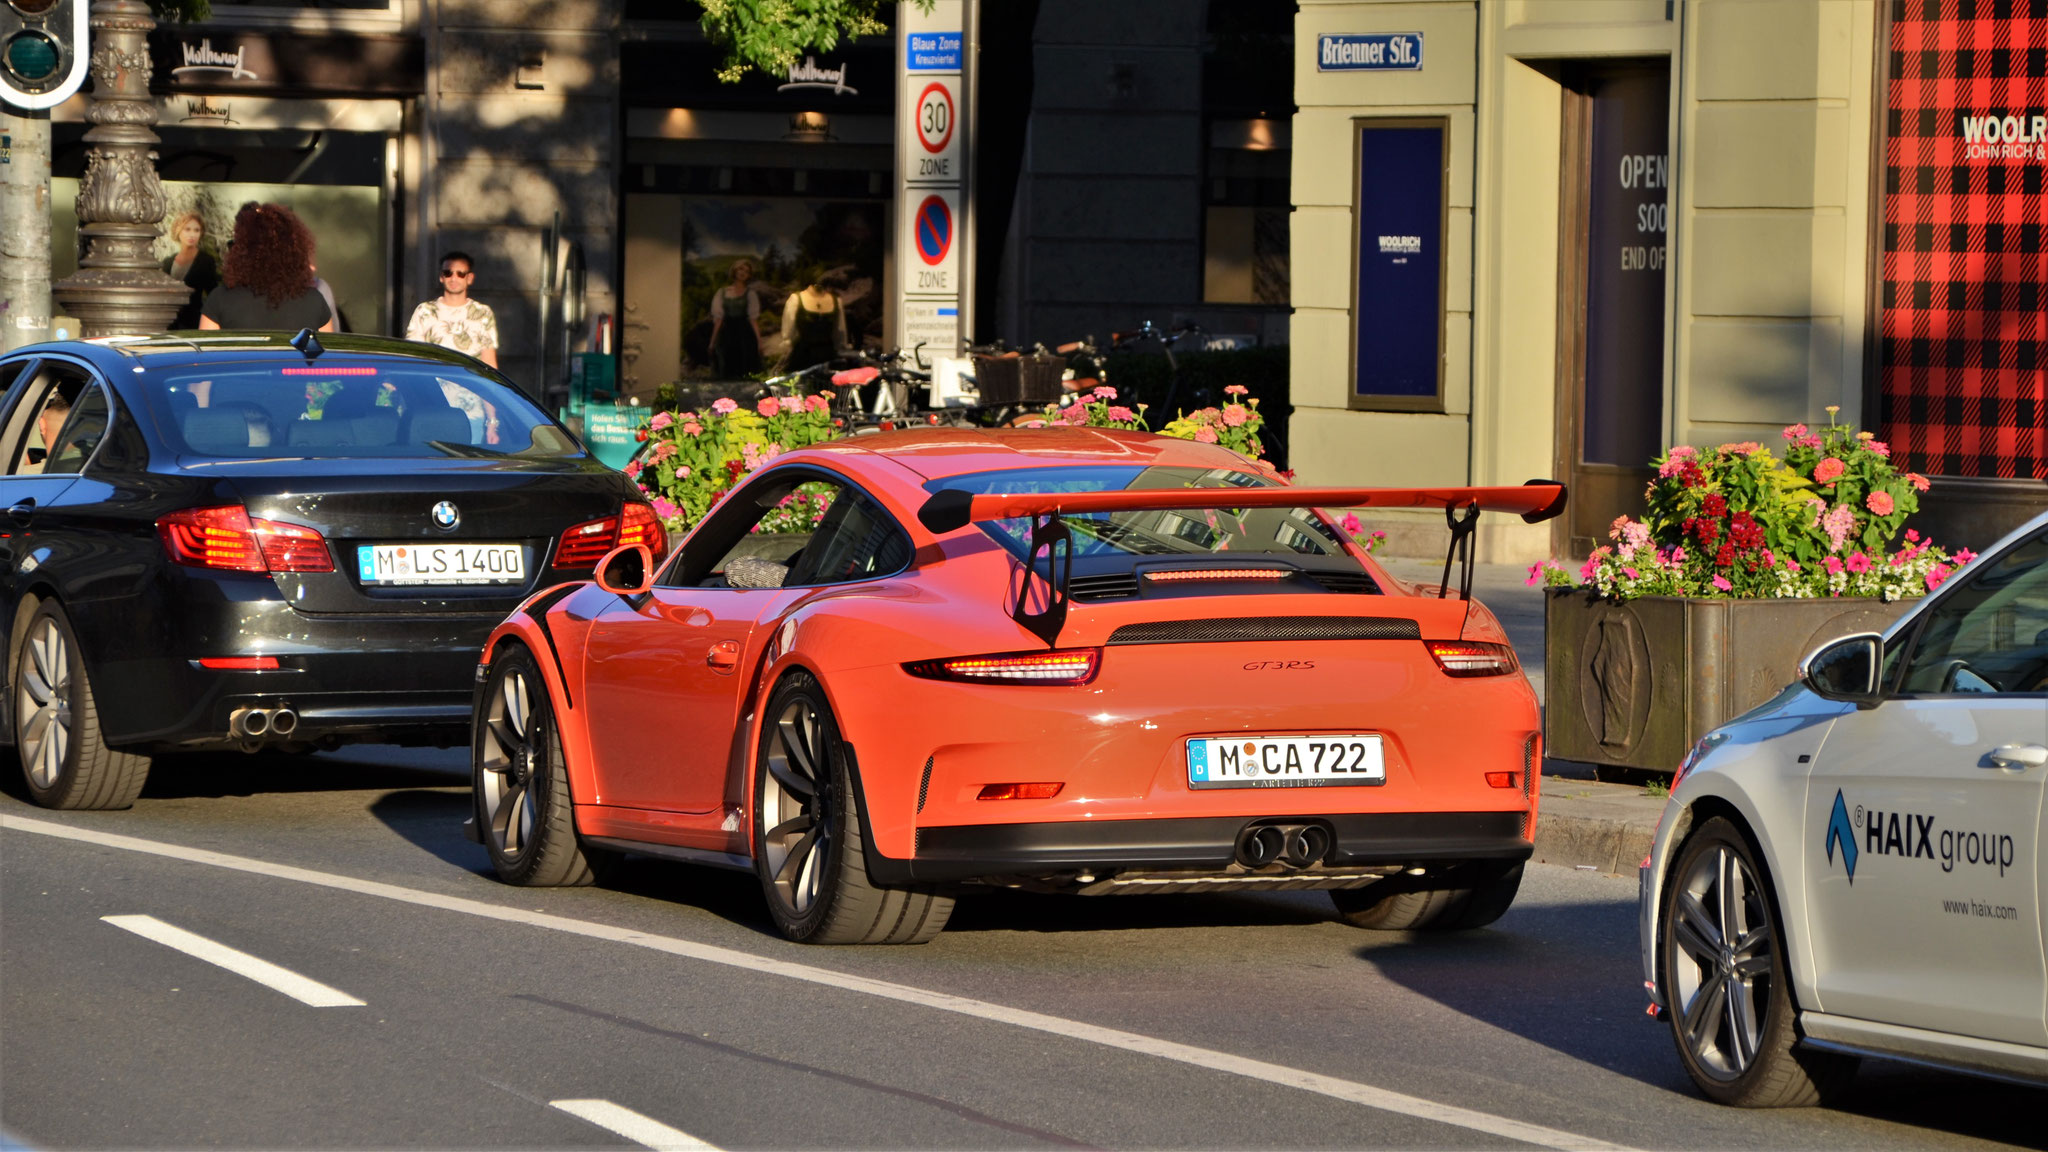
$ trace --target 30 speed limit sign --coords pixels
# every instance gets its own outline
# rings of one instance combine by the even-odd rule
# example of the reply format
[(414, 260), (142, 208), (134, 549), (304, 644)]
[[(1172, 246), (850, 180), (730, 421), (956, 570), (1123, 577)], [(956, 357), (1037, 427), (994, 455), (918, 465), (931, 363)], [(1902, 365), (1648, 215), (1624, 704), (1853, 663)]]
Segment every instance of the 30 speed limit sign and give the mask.
[(951, 91), (945, 83), (936, 81), (927, 85), (920, 94), (916, 115), (916, 125), (920, 142), (925, 151), (934, 155), (944, 155), (952, 139), (956, 117), (955, 103)]

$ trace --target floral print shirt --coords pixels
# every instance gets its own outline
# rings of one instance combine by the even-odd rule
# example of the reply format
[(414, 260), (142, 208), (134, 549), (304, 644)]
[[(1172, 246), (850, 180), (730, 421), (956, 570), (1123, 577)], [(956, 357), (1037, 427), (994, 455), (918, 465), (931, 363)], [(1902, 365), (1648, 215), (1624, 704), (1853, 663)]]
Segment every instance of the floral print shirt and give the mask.
[(493, 310), (479, 301), (470, 300), (458, 308), (446, 308), (435, 299), (419, 304), (410, 318), (405, 333), (406, 339), (430, 343), (475, 356), (499, 346), (497, 327)]

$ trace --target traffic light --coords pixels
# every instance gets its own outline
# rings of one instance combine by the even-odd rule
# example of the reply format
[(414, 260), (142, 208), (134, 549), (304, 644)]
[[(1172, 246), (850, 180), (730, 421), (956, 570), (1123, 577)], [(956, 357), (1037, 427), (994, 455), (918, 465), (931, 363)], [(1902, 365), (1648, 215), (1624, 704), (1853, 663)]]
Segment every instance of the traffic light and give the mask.
[(79, 89), (86, 75), (88, 59), (88, 0), (0, 0), (0, 102), (26, 110), (47, 109), (64, 101)]

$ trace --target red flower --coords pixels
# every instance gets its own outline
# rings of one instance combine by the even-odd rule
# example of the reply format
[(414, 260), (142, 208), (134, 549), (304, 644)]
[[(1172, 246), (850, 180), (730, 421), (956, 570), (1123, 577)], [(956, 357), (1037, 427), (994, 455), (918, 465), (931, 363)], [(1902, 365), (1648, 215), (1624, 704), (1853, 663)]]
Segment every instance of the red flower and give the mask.
[(1726, 515), (1728, 510), (1725, 498), (1716, 493), (1710, 493), (1703, 500), (1703, 510), (1707, 516), (1717, 519)]

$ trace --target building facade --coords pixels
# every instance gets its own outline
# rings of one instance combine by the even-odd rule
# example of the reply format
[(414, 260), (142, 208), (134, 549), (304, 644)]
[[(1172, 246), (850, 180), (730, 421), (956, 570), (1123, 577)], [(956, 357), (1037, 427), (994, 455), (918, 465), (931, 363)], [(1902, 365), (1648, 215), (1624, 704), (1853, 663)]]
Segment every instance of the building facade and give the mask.
[[(1921, 0), (1523, 0), (1369, 3), (1302, 0), (1296, 20), (1293, 198), (1293, 464), (1308, 483), (1511, 483), (1552, 476), (1572, 485), (1572, 511), (1552, 525), (1481, 524), (1481, 556), (1514, 563), (1589, 552), (1618, 514), (1639, 513), (1650, 460), (1672, 443), (1775, 442), (1784, 425), (1842, 420), (1877, 432), (1906, 467), (1934, 477), (1921, 525), (1944, 543), (1979, 546), (2048, 504), (2040, 217), (2048, 15), (2041, 3)], [(1396, 549), (1422, 554), (1441, 546), (1441, 523), (1420, 517), (1391, 522)]]

